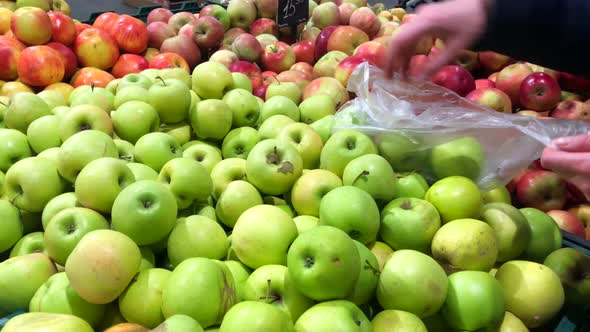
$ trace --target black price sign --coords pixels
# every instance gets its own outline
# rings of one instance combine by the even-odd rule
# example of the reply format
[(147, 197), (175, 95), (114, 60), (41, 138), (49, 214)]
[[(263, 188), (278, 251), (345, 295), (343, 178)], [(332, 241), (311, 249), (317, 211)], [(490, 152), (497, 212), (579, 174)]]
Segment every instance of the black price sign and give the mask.
[(278, 3), (277, 20), (277, 24), (279, 28), (290, 26), (294, 27), (301, 23), (306, 22), (309, 16), (309, 0), (279, 0)]

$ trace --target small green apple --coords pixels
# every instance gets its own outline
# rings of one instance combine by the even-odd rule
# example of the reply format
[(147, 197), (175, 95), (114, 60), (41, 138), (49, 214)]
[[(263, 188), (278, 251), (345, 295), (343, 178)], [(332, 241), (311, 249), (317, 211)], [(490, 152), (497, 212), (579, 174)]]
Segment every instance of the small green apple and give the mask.
[(114, 94), (106, 89), (101, 87), (96, 87), (92, 85), (83, 85), (74, 89), (70, 94), (69, 99), (69, 103), (70, 107), (81, 105), (92, 105), (97, 106), (101, 108), (106, 112), (110, 112), (114, 107)]
[(354, 159), (366, 154), (377, 154), (377, 149), (370, 137), (358, 131), (349, 129), (344, 129), (332, 134), (322, 149), (320, 160), (320, 168), (329, 170), (340, 177), (342, 177), (345, 168), (348, 163)]
[(21, 217), (18, 209), (9, 202), (5, 200), (0, 200), (0, 220), (3, 220), (0, 224), (0, 252), (5, 252), (14, 246), (23, 235), (23, 227), (21, 223)]
[(45, 230), (47, 226), (52, 218), (59, 212), (64, 209), (72, 207), (82, 207), (78, 200), (74, 192), (66, 192), (55, 197), (48, 202), (45, 207), (42, 213), (42, 225)]
[(510, 312), (506, 310), (505, 315), (503, 321), (501, 325), (498, 330), (500, 332), (526, 332), (530, 331), (528, 329), (520, 319)]
[(71, 109), (71, 107), (67, 106), (59, 106), (55, 108), (54, 107), (51, 111), (51, 114), (56, 116), (59, 118), (63, 118)]
[(27, 135), (28, 141), (31, 147), (37, 154), (47, 149), (60, 146), (62, 142), (59, 129), (61, 119), (54, 115), (47, 115), (37, 119), (30, 124), (27, 130)]
[(181, 146), (185, 144), (191, 140), (192, 134), (192, 129), (189, 123), (185, 122), (181, 122), (173, 124), (161, 124), (160, 131), (168, 134), (176, 138)]
[(40, 232), (35, 232), (29, 233), (21, 237), (12, 248), (9, 256), (10, 258), (35, 253), (40, 253), (47, 254), (44, 238), (44, 233), (39, 231)]
[(258, 131), (259, 140), (271, 139), (272, 138), (277, 138), (284, 128), (291, 124), (296, 123), (293, 119), (285, 115), (281, 114), (277, 114), (269, 117), (260, 124)]
[(206, 168), (198, 162), (192, 159), (179, 157), (169, 160), (162, 168), (159, 174), (158, 179), (160, 182), (166, 184), (175, 197), (177, 202), (178, 208), (182, 209), (186, 208), (196, 201), (206, 200), (211, 195), (213, 188), (213, 183), (209, 174)]
[(116, 89), (116, 94), (118, 94), (125, 88), (131, 86), (137, 86), (143, 88), (147, 90), (152, 86), (153, 82), (150, 78), (145, 75), (141, 73), (129, 73), (122, 77), (119, 82)]
[(374, 140), (379, 150), (379, 154), (385, 158), (391, 165), (396, 172), (410, 172), (426, 168), (428, 164), (429, 151), (424, 149), (422, 144), (419, 141), (412, 137), (396, 133), (383, 133), (375, 136)]
[(223, 158), (239, 158), (246, 159), (253, 147), (259, 142), (258, 131), (251, 127), (240, 127), (231, 130), (223, 139), (221, 150)]
[(298, 122), (300, 118), (299, 109), (297, 105), (294, 101), (287, 97), (281, 95), (277, 95), (270, 98), (267, 98), (260, 112), (260, 122), (262, 123), (269, 118), (274, 115), (279, 115), (279, 114), (287, 116), (294, 121)]
[(352, 302), (343, 300), (333, 300), (316, 304), (301, 315), (299, 319), (294, 323), (295, 331), (316, 331), (320, 332), (337, 331), (348, 331), (369, 332), (373, 331), (370, 321), (362, 310)]
[(428, 332), (427, 328), (419, 317), (409, 312), (398, 310), (384, 310), (375, 315), (372, 320), (373, 332), (400, 332), (404, 331), (423, 332)]
[(15, 129), (6, 129), (2, 128), (0, 131), (0, 171), (5, 172), (15, 163), (20, 160), (31, 156), (32, 154), (27, 135)]
[(554, 251), (562, 247), (563, 238), (559, 227), (553, 218), (543, 211), (533, 208), (521, 208), (520, 211), (525, 217), (531, 231), (531, 237), (521, 257), (520, 258), (540, 263), (544, 261), (547, 256)]
[(219, 330), (221, 332), (244, 331), (257, 331), (280, 332), (294, 332), (293, 323), (288, 314), (282, 310), (270, 304), (253, 300), (238, 303), (229, 310), (224, 317)]
[(127, 163), (127, 166), (132, 172), (136, 181), (147, 180), (152, 180), (156, 181), (158, 177), (158, 173), (152, 168), (146, 165), (134, 162), (130, 163)]
[(394, 199), (397, 179), (391, 165), (382, 157), (376, 154), (368, 154), (356, 158), (350, 161), (343, 170), (343, 184), (347, 186), (354, 186), (364, 190), (372, 196), (378, 205), (382, 206)]
[(247, 126), (253, 127), (257, 122), (260, 115), (260, 108), (255, 96), (250, 92), (244, 89), (234, 89), (223, 95), (223, 100), (232, 112), (232, 126), (235, 128)]
[(118, 159), (123, 161), (126, 163), (130, 163), (134, 161), (134, 145), (130, 142), (119, 139), (115, 139), (113, 140), (117, 148), (118, 154)]
[(227, 259), (222, 262), (227, 266), (231, 273), (235, 282), (237, 298), (238, 301), (243, 301), (245, 297), (244, 293), (245, 293), (246, 282), (248, 278), (252, 272), (252, 269), (251, 269), (242, 263), (236, 260)]
[[(154, 329), (154, 331), (163, 332), (204, 332), (203, 328), (200, 325), (195, 319), (189, 316), (181, 314), (176, 314), (169, 317), (163, 322)], [(206, 330), (209, 331), (209, 329)]]
[(217, 163), (213, 168), (210, 175), (213, 182), (213, 198), (218, 199), (230, 182), (238, 180), (246, 180), (246, 160), (239, 158), (227, 158), (229, 159), (224, 159)]
[[(172, 68), (166, 68), (160, 69), (157, 76), (159, 76), (164, 79), (177, 79), (185, 83), (185, 84), (190, 90), (192, 86), (191, 74), (183, 68), (177, 67)], [(152, 82), (156, 82), (155, 78)]]
[(521, 255), (527, 247), (531, 241), (532, 233), (528, 223), (525, 217), (518, 209), (507, 203), (489, 203), (484, 205), (481, 220), (489, 224), (494, 230), (498, 241), (498, 253), (497, 262), (504, 262), (515, 259)]
[(408, 174), (397, 174), (398, 179), (395, 183), (394, 194), (395, 192), (394, 198), (412, 197), (422, 199), (424, 199), (425, 195), (429, 188), (428, 184), (424, 177), (420, 173), (412, 172)]
[(302, 158), (303, 162), (303, 169), (314, 169), (319, 166), (320, 156), (323, 146), (322, 138), (307, 124), (298, 122), (287, 125), (280, 133), (278, 137), (278, 141), (292, 145), (298, 151)]
[(120, 78), (116, 78), (116, 79), (110, 81), (105, 87), (105, 89), (114, 95), (115, 95), (119, 84), (121, 80)]
[(69, 112), (60, 118), (60, 128), (59, 126), (61, 140), (64, 141), (73, 135), (81, 131), (88, 130), (96, 130), (104, 132), (109, 136), (113, 136), (113, 124), (107, 112), (106, 112), (98, 106), (82, 104), (71, 108)]
[(158, 114), (155, 108), (149, 104), (143, 101), (133, 100), (120, 105), (111, 115), (115, 133), (122, 139), (128, 141), (133, 144), (135, 144), (139, 138), (151, 132), (157, 132), (160, 126), (160, 122)]
[(483, 201), (481, 196), (481, 192), (477, 186), (471, 179), (460, 176), (452, 176), (437, 181), (429, 188), (425, 195), (425, 199), (434, 205), (440, 213), (442, 222), (445, 223), (456, 219), (469, 218), (480, 218), (483, 205)]
[(310, 126), (313, 129), (319, 134), (322, 139), (323, 143), (326, 144), (326, 143), (330, 137), (332, 132), (332, 127), (335, 119), (334, 115), (327, 115), (311, 123)]
[(487, 191), (482, 191), (482, 197), (484, 204), (497, 202), (501, 203), (512, 204), (511, 194), (505, 186), (501, 186)]
[(475, 180), (479, 178), (484, 168), (484, 163), (485, 157), (480, 142), (471, 137), (463, 137), (433, 147), (431, 153), (431, 167), (434, 174), (438, 179), (454, 176), (463, 176)]
[(291, 203), (299, 215), (307, 215), (319, 217), (320, 215), (320, 206), (322, 198), (333, 189), (342, 186), (342, 180), (336, 175), (329, 171), (321, 169), (315, 169), (311, 170), (305, 171), (303, 173), (294, 183), (290, 193)]
[(197, 103), (195, 109), (192, 109), (189, 115), (191, 126), (198, 138), (207, 139), (219, 140), (223, 139), (230, 130), (232, 126), (233, 118), (233, 112), (225, 101), (217, 99), (208, 99)]
[(60, 147), (55, 147), (54, 148), (50, 148), (41, 152), (42, 153), (37, 154), (37, 157), (43, 158), (49, 160), (53, 162), (57, 165), (58, 163)]
[(319, 94), (310, 97), (302, 101), (299, 105), (301, 122), (308, 124), (315, 122), (323, 118), (328, 115), (334, 115), (336, 112), (336, 106), (333, 98), (328, 95), (323, 94)]
[(115, 96), (113, 107), (116, 109), (122, 105), (127, 102), (134, 101), (139, 101), (149, 103), (148, 89), (138, 85), (132, 85), (130, 86), (126, 86), (121, 89), (117, 89), (119, 90)]
[(590, 270), (590, 257), (583, 252), (575, 248), (560, 248), (549, 254), (542, 264), (549, 267), (557, 274), (561, 281), (564, 289), (566, 302), (570, 304), (582, 304), (587, 303), (590, 299), (590, 278), (578, 278), (579, 275), (587, 275)]
[(233, 82), (232, 86), (232, 90), (228, 91), (228, 93), (236, 89), (239, 89), (247, 91), (251, 93), (252, 93), (253, 89), (252, 88), (252, 82), (249, 77), (242, 73), (238, 72), (232, 72), (232, 78)]
[(263, 200), (259, 192), (253, 185), (246, 181), (240, 180), (236, 180), (229, 183), (226, 188), (217, 199), (215, 208), (216, 214), (220, 221), (225, 225), (231, 228), (233, 228), (241, 214), (252, 207), (263, 204)]
[(207, 61), (200, 64), (195, 67), (192, 73), (192, 88), (202, 99), (220, 99), (233, 87), (233, 78), (228, 68), (223, 64), (211, 61)]
[(42, 98), (31, 92), (18, 92), (11, 96), (9, 104), (4, 116), (4, 123), (6, 128), (18, 130), (24, 134), (27, 130), (29, 125), (35, 120), (43, 116), (52, 114), (48, 105)]
[(157, 172), (159, 172), (166, 163), (172, 159), (182, 157), (182, 150), (178, 141), (172, 136), (168, 134), (160, 132), (153, 132), (142, 136), (138, 140), (135, 145), (134, 153), (135, 160), (138, 162), (149, 166)]
[(191, 101), (190, 90), (183, 81), (176, 79), (162, 79), (161, 77), (157, 77), (156, 82), (148, 89), (148, 103), (153, 106), (158, 113), (160, 121), (163, 123), (176, 123), (184, 120), (187, 118)]
[(36, 94), (40, 97), (46, 102), (49, 107), (50, 110), (56, 107), (63, 106), (68, 106), (68, 102), (65, 97), (60, 91), (56, 90), (43, 90)]
[(191, 159), (196, 161), (202, 165), (211, 173), (213, 169), (216, 164), (222, 161), (222, 155), (218, 148), (212, 146), (208, 144), (196, 144), (183, 149), (183, 153), (182, 157)]
[(360, 270), (359, 277), (353, 290), (346, 298), (348, 300), (358, 305), (362, 305), (367, 303), (374, 297), (379, 278), (380, 272), (377, 259), (373, 253), (363, 244), (355, 240), (354, 242), (359, 252), (361, 269)]
[(139, 271), (143, 271), (149, 269), (151, 269), (155, 267), (155, 255), (151, 247), (144, 246), (139, 248), (142, 256), (142, 260), (140, 266)]
[(367, 246), (368, 249), (374, 254), (378, 261), (379, 265), (379, 270), (382, 271), (387, 261), (393, 253), (394, 251), (391, 247), (384, 243), (379, 241), (375, 241)]
[(275, 96), (281, 96), (286, 97), (293, 101), (297, 105), (301, 102), (302, 96), (302, 92), (297, 83), (291, 82), (272, 82), (267, 88), (265, 96), (265, 100), (267, 101)]
[(314, 216), (306, 215), (300, 215), (295, 217), (294, 216), (293, 220), (295, 223), (299, 234), (300, 234), (314, 227), (319, 225), (319, 218)]

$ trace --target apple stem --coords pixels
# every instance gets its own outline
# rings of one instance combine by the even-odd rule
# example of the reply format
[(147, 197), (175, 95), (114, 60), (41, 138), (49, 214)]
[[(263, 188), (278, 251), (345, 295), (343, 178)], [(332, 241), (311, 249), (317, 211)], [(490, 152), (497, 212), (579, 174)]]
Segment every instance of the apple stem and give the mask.
[(94, 86), (94, 82), (93, 82), (90, 84), (91, 92), (93, 92), (95, 84)]
[(356, 182), (357, 181), (362, 177), (370, 175), (370, 172), (367, 170), (363, 170), (355, 179), (352, 183), (354, 185)]
[(265, 300), (270, 300), (271, 302), (272, 303), (280, 299), (278, 296), (275, 296), (271, 295), (271, 280), (269, 279), (267, 279), (267, 295), (263, 296), (262, 296), (258, 299)]
[(281, 84), (280, 79), (279, 81), (277, 75), (272, 75), (273, 77), (279, 85)]
[(156, 79), (159, 79), (165, 87), (166, 86), (167, 86), (164, 80), (161, 76), (157, 76)]
[(8, 105), (2, 102), (0, 102), (0, 105), (7, 107), (8, 107)]

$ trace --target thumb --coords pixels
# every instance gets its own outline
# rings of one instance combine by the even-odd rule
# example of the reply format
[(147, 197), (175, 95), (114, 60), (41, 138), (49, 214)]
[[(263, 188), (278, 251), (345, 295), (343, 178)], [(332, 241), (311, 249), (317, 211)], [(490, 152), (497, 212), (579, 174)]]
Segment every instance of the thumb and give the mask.
[(590, 152), (590, 135), (586, 134), (581, 135), (573, 136), (559, 138), (553, 141), (555, 145), (559, 150), (569, 152)]
[(545, 148), (541, 157), (541, 167), (552, 170), (558, 173), (575, 175), (573, 174), (580, 174), (590, 176), (590, 153), (578, 153), (561, 151), (549, 148)]

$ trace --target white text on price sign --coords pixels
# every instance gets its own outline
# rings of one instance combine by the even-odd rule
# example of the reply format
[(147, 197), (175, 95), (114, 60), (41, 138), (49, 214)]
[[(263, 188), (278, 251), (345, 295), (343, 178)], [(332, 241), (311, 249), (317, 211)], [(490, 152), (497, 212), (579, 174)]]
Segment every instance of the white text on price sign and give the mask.
[(298, 24), (306, 22), (309, 16), (309, 0), (278, 0), (277, 20), (277, 24), (279, 28), (289, 26), (297, 26)]

